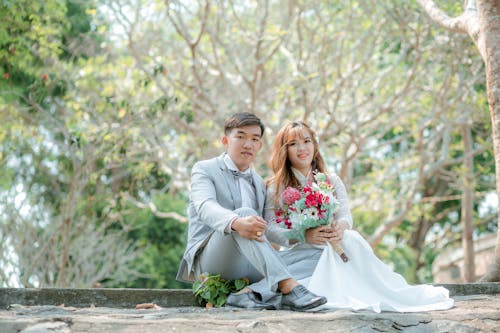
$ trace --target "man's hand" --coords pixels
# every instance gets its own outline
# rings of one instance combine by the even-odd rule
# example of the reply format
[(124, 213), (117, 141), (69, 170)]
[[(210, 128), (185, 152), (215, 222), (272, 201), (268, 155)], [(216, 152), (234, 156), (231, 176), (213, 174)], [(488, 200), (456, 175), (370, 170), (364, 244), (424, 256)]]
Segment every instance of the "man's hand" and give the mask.
[(255, 240), (262, 242), (264, 241), (263, 236), (267, 227), (267, 223), (262, 217), (258, 216), (249, 216), (245, 217), (240, 217), (234, 220), (232, 224), (232, 229), (237, 232), (241, 236), (248, 239)]
[(311, 228), (306, 230), (305, 235), (305, 239), (307, 243), (318, 245), (323, 245), (327, 242), (331, 242), (333, 239), (334, 231), (333, 233), (333, 228), (329, 226), (318, 226), (320, 227)]

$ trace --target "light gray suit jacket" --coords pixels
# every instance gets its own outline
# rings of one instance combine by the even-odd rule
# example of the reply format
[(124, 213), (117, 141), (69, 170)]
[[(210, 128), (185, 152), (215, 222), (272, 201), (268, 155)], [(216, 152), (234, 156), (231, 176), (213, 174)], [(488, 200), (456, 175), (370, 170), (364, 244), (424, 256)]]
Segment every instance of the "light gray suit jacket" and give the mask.
[[(193, 272), (193, 264), (196, 256), (214, 232), (224, 233), (226, 228), (230, 221), (238, 216), (233, 210), (240, 208), (242, 203), (241, 193), (235, 178), (224, 162), (224, 154), (211, 159), (198, 162), (193, 166), (191, 176), (191, 187), (188, 211), (189, 224), (187, 245), (177, 275), (177, 280), (191, 282), (195, 280)], [(252, 171), (258, 206), (257, 211), (259, 215), (263, 215), (265, 199), (265, 186), (263, 180), (259, 175)]]

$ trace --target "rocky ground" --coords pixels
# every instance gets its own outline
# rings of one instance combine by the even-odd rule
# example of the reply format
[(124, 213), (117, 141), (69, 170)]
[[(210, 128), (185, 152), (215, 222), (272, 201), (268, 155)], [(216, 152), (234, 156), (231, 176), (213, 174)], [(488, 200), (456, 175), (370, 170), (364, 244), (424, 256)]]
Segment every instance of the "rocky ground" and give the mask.
[(343, 310), (314, 313), (283, 311), (253, 311), (230, 308), (208, 309), (190, 306), (186, 307), (163, 307), (155, 306), (147, 309), (96, 307), (78, 307), (44, 305), (30, 306), (13, 304), (6, 309), (0, 310), (0, 333), (66, 333), (87, 332), (96, 333), (119, 332), (142, 333), (165, 332), (295, 332), (462, 332), (500, 332), (500, 294), (486, 295), (455, 296), (455, 307), (446, 311), (436, 311), (421, 313), (398, 313), (384, 312), (379, 314), (365, 311), (356, 312)]

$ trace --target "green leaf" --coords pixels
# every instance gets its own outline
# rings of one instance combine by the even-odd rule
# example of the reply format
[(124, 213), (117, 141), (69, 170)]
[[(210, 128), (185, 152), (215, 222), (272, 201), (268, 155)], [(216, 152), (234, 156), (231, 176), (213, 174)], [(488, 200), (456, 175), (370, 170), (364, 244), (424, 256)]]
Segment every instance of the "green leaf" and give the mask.
[(234, 281), (235, 289), (237, 291), (238, 291), (242, 289), (247, 285), (246, 281), (242, 280), (243, 279), (238, 279)]
[(202, 274), (203, 283), (198, 279), (193, 285), (193, 294), (197, 297), (198, 303), (202, 305), (209, 302), (216, 307), (221, 307), (226, 303), (227, 297), (230, 293), (240, 290), (248, 284), (248, 279), (244, 278), (235, 280), (226, 280), (220, 277), (220, 274)]

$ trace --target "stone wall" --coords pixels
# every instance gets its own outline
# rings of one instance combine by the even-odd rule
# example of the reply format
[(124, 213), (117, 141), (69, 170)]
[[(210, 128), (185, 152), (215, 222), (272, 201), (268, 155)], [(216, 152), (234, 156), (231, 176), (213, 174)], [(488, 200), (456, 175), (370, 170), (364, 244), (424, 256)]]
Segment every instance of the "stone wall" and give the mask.
[[(445, 250), (441, 254), (437, 256), (432, 266), (433, 275), (435, 283), (465, 283), (463, 271), (464, 262), (463, 249), (460, 247)], [(475, 272), (476, 278), (473, 280), (476, 281), (485, 274), (489, 265), (493, 262), (496, 242), (496, 234), (490, 234), (474, 241), (475, 263)]]

